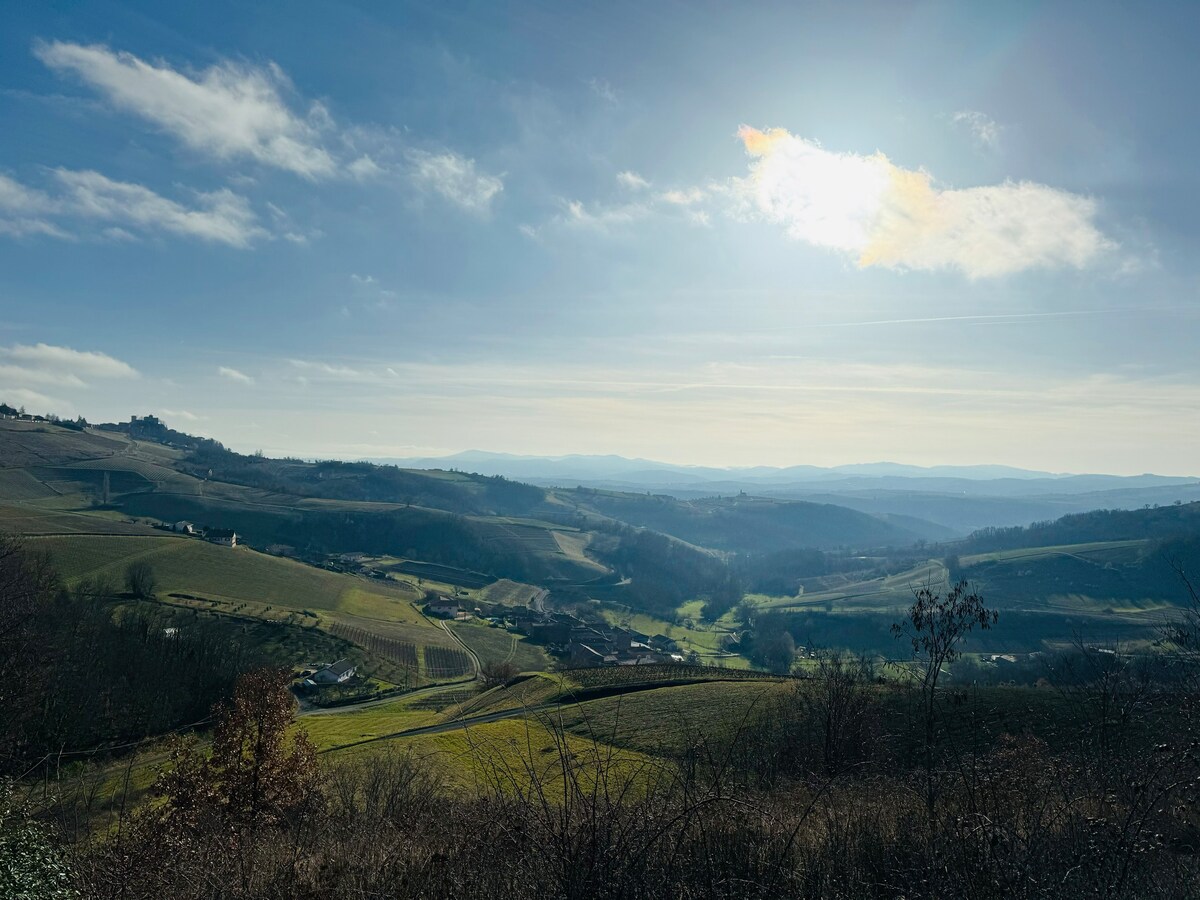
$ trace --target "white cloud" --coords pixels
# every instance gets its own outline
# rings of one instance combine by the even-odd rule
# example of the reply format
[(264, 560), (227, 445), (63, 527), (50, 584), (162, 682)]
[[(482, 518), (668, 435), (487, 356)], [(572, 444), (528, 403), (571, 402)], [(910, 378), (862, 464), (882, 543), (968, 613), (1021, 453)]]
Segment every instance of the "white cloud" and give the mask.
[(42, 192), (29, 188), (6, 176), (0, 174), (0, 209), (8, 214), (40, 214), (52, 211), (55, 205), (53, 200)]
[(25, 368), (53, 372), (60, 375), (71, 375), (80, 378), (136, 378), (140, 374), (130, 365), (104, 353), (92, 351), (79, 351), (66, 347), (38, 343), (34, 345), (16, 345), (0, 349), (0, 357), (11, 361)]
[(706, 192), (699, 188), (693, 187), (682, 190), (670, 190), (659, 194), (657, 199), (668, 204), (679, 206), (690, 206), (701, 202), (707, 198)]
[(0, 173), (0, 233), (15, 237), (38, 234), (65, 238), (65, 234), (47, 218), (55, 211), (56, 205), (54, 200), (42, 192), (29, 188)]
[(121, 223), (150, 231), (165, 230), (176, 234), (246, 248), (254, 239), (267, 236), (267, 232), (257, 224), (257, 218), (245, 198), (226, 189), (196, 194), (197, 207), (188, 207), (160, 195), (141, 185), (115, 181), (94, 171), (72, 171), (60, 169), (54, 173), (66, 191), (61, 201), (65, 210), (74, 215)]
[(613, 207), (598, 207), (591, 210), (578, 200), (572, 200), (565, 203), (565, 215), (560, 219), (570, 226), (601, 231), (607, 231), (615, 227), (625, 226), (646, 217), (650, 211), (649, 207), (638, 203), (631, 203)]
[(347, 170), (351, 176), (359, 180), (368, 180), (383, 174), (384, 170), (381, 166), (379, 166), (371, 156), (365, 154), (353, 160), (347, 167)]
[(502, 178), (478, 171), (474, 160), (449, 152), (435, 154), (420, 150), (410, 150), (408, 155), (411, 166), (411, 176), (415, 184), (422, 189), (432, 190), (467, 211), (479, 214), (487, 212), (494, 197), (503, 190)]
[(25, 407), (30, 411), (46, 413), (51, 412), (62, 415), (69, 406), (61, 400), (29, 389), (13, 386), (0, 382), (0, 402), (4, 402), (17, 407)]
[(353, 283), (364, 286), (377, 284), (376, 279), (370, 275), (360, 275), (352, 273), (349, 278)]
[(962, 110), (954, 113), (951, 118), (954, 124), (966, 128), (979, 146), (986, 149), (993, 150), (999, 146), (1002, 129), (1000, 125), (982, 112), (970, 110)]
[(86, 383), (76, 375), (71, 373), (52, 370), (41, 370), (0, 363), (0, 383), (35, 383), (79, 388), (86, 387)]
[(336, 366), (322, 362), (313, 362), (297, 359), (291, 359), (290, 362), (294, 367), (336, 378), (349, 379), (356, 379), (361, 377), (361, 373), (354, 369), (344, 366)]
[(23, 185), (0, 174), (0, 233), (12, 236), (39, 234), (61, 238), (74, 237), (59, 224), (65, 220), (89, 219), (112, 224), (96, 233), (110, 240), (130, 240), (135, 237), (128, 229), (140, 230), (145, 234), (158, 234), (164, 231), (244, 248), (255, 239), (269, 234), (257, 224), (257, 218), (245, 198), (224, 189), (208, 193), (195, 193), (196, 206), (191, 207), (164, 197), (141, 185), (113, 180), (97, 172), (60, 169), (53, 172), (59, 190), (52, 195)]
[(617, 173), (616, 179), (621, 186), (633, 190), (644, 190), (650, 188), (650, 182), (635, 172), (626, 170)]
[(914, 270), (958, 269), (972, 279), (1001, 276), (1033, 268), (1084, 267), (1116, 246), (1095, 227), (1096, 205), (1092, 199), (1027, 181), (963, 189), (940, 189), (928, 172), (900, 169), (879, 152), (870, 156), (826, 151), (817, 143), (775, 128), (766, 133), (743, 125), (739, 133), (752, 160), (748, 177), (734, 180), (734, 193), (749, 215), (780, 224), (793, 239), (853, 255), (859, 265)]
[(19, 344), (0, 348), (0, 399), (19, 405), (25, 405), (39, 412), (51, 412), (62, 415), (73, 415), (75, 407), (65, 400), (40, 393), (43, 387), (56, 387), (72, 391), (88, 389), (96, 381), (137, 378), (139, 373), (129, 364), (101, 352), (76, 350), (66, 347), (38, 343), (31, 345)]
[(254, 379), (250, 376), (232, 367), (220, 366), (217, 371), (219, 375), (229, 380), (248, 385), (254, 383)]
[(282, 95), (292, 88), (285, 74), (273, 64), (264, 68), (224, 61), (189, 76), (162, 62), (151, 64), (129, 53), (115, 52), (104, 46), (55, 42), (35, 45), (34, 52), (43, 63), (56, 70), (72, 72), (116, 106), (148, 120), (195, 151), (226, 160), (249, 158), (312, 179), (332, 175), (338, 166), (334, 157), (321, 144), (321, 133), (332, 126), (328, 112), (319, 104), (312, 104), (306, 117), (293, 112)]

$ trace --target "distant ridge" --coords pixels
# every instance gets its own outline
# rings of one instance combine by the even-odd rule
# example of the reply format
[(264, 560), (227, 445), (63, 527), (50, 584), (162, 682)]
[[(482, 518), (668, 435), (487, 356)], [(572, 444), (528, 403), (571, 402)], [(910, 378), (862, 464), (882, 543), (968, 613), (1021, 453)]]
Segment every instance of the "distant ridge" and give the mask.
[(781, 483), (838, 481), (853, 478), (957, 479), (971, 481), (995, 481), (1010, 479), (1027, 481), (1050, 480), (1069, 484), (1073, 480), (1093, 491), (1100, 484), (1122, 487), (1179, 484), (1200, 480), (1197, 476), (1165, 476), (1148, 473), (1134, 476), (1121, 476), (1098, 473), (1058, 473), (994, 464), (921, 466), (884, 461), (824, 467), (810, 465), (733, 467), (681, 465), (641, 458), (628, 458), (617, 455), (587, 455), (535, 456), (476, 450), (468, 450), (440, 457), (398, 458), (365, 458), (361, 461), (418, 469), (468, 468), (479, 474), (517, 478), (534, 477), (543, 479), (556, 477), (588, 479), (621, 477), (625, 481), (731, 482)]

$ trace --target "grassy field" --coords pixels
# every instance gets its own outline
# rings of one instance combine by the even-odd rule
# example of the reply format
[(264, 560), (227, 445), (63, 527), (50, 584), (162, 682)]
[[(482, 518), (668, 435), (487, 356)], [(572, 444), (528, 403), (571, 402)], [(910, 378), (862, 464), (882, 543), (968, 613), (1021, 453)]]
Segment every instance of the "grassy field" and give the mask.
[(337, 751), (333, 757), (369, 759), (374, 754), (407, 751), (430, 764), (444, 779), (448, 788), (473, 792), (514, 794), (538, 793), (551, 802), (559, 801), (567, 792), (577, 789), (591, 790), (598, 777), (608, 779), (615, 793), (619, 785), (631, 784), (635, 790), (667, 771), (662, 762), (635, 751), (616, 748), (556, 728), (551, 721), (533, 717), (517, 718), (460, 728), (437, 734), (364, 744)]
[(295, 610), (344, 610), (349, 614), (375, 613), (385, 619), (405, 618), (416, 621), (408, 602), (412, 596), (385, 583), (375, 583), (311, 567), (295, 561), (263, 554), (248, 548), (231, 549), (192, 538), (161, 536), (148, 537), (84, 535), (80, 536), (30, 538), (31, 546), (47, 551), (63, 576), (70, 581), (88, 577), (108, 578), (116, 584), (122, 584), (127, 566), (134, 561), (144, 561), (153, 566), (159, 593), (189, 593), (228, 603), (248, 603), (278, 606)]
[(556, 715), (571, 733), (587, 738), (594, 736), (605, 743), (654, 755), (673, 755), (722, 729), (735, 729), (768, 701), (795, 689), (795, 682), (746, 680), (742, 681), (725, 681), (666, 687), (609, 697), (561, 707)]
[[(231, 549), (195, 539), (154, 534), (150, 536), (100, 535), (29, 537), (31, 547), (46, 551), (69, 584), (91, 577), (106, 580), (115, 590), (123, 589), (126, 568), (135, 560), (151, 564), (157, 581), (156, 591), (159, 601), (179, 607), (219, 612), (265, 622), (281, 622), (328, 631), (362, 649), (363, 673), (393, 684), (412, 684), (413, 661), (420, 675), (429, 678), (460, 677), (470, 666), (452, 638), (413, 607), (416, 591), (390, 581), (376, 581), (335, 573), (243, 548)], [(396, 644), (412, 644), (412, 660), (398, 650)]]
[(503, 710), (530, 708), (557, 701), (562, 696), (579, 689), (579, 684), (561, 673), (538, 673), (519, 679), (510, 684), (493, 688), (446, 709), (443, 718), (449, 722), (467, 716), (476, 716)]
[[(55, 535), (59, 534), (82, 535), (92, 534), (111, 535), (162, 535), (147, 526), (127, 521), (121, 516), (111, 513), (84, 514), (46, 507), (64, 498), (52, 494), (37, 505), (29, 504), (0, 506), (0, 531), (20, 535)], [(65, 500), (63, 505), (74, 506), (74, 501)], [(8, 498), (0, 495), (0, 500)]]
[(318, 750), (325, 751), (404, 730), (434, 723), (439, 720), (439, 714), (433, 710), (416, 708), (411, 705), (415, 698), (401, 697), (396, 699), (358, 709), (354, 708), (299, 716), (295, 727), (308, 733), (310, 739)]

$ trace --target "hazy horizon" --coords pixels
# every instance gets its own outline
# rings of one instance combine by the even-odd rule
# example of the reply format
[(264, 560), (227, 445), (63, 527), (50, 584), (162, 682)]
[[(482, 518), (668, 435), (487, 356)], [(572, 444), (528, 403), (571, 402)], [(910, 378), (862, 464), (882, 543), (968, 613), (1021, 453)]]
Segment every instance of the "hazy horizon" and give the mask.
[(1167, 5), (1145, 10), (1075, 3), (949, 8), (918, 1), (801, 8), (621, 4), (592, 9), (527, 2), (511, 7), (300, 3), (272, 8), (97, 2), (65, 12), (36, 4), (11, 8), (0, 42), (0, 153), (0, 399), (38, 411), (113, 421), (148, 412), (243, 451), (337, 458), (442, 456), (468, 447), (533, 455), (610, 454), (704, 466), (835, 465), (880, 458), (920, 466), (988, 464), (1055, 472), (1188, 472), (1200, 440), (1200, 264), (1195, 255), (1194, 118), (1186, 91), (1200, 77), (1200, 60), (1178, 36), (1200, 32), (1200, 8)]

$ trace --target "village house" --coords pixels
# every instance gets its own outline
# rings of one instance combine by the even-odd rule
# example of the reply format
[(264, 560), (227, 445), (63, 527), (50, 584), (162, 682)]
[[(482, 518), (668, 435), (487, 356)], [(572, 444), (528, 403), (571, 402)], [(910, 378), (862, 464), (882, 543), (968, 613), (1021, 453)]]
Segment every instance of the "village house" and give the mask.
[(440, 596), (426, 604), (425, 610), (426, 614), (439, 618), (446, 619), (456, 619), (462, 613), (458, 601), (442, 596)]
[(224, 529), (210, 529), (204, 534), (207, 540), (217, 544), (234, 548), (238, 546), (239, 535), (235, 531)]
[(344, 683), (354, 676), (357, 670), (356, 666), (346, 659), (342, 659), (316, 672), (309, 680), (312, 684), (323, 685)]

